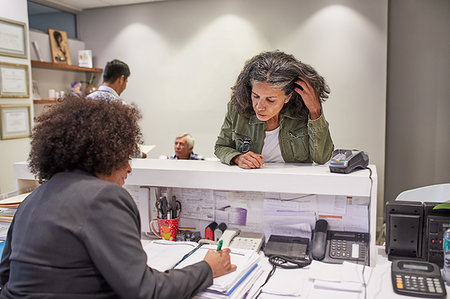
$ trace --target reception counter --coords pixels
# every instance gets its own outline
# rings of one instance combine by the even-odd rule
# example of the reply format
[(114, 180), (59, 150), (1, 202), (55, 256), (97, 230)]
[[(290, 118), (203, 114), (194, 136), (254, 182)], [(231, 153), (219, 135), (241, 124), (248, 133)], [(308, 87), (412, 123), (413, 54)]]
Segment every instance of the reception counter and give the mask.
[[(349, 174), (341, 174), (331, 173), (327, 165), (319, 165), (287, 163), (269, 163), (262, 169), (242, 169), (236, 166), (229, 166), (216, 161), (172, 160), (146, 159), (135, 159), (131, 160), (132, 173), (127, 177), (126, 186), (184, 188), (229, 191), (244, 191), (289, 193), (345, 196), (350, 197), (355, 196), (369, 199), (368, 209), (369, 213), (370, 252), (375, 252), (376, 227), (377, 175), (375, 165), (368, 165), (372, 172), (370, 179), (368, 170), (359, 170)], [(14, 164), (14, 171), (18, 189), (30, 186), (37, 183), (35, 179), (28, 169), (26, 162), (19, 162)], [(138, 192), (140, 199), (146, 202), (138, 204), (141, 214), (149, 212), (149, 192)], [(375, 254), (370, 254), (370, 266), (375, 265)]]

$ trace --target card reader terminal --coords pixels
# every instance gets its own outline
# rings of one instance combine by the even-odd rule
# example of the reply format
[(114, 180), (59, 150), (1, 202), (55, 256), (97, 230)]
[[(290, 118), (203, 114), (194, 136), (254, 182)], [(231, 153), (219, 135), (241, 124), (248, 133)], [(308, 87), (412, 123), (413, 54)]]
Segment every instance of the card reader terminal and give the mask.
[(338, 149), (333, 151), (332, 156), (329, 162), (329, 167), (331, 172), (340, 173), (349, 173), (353, 171), (358, 168), (365, 168), (368, 166), (369, 160), (368, 154), (366, 152), (358, 150)]

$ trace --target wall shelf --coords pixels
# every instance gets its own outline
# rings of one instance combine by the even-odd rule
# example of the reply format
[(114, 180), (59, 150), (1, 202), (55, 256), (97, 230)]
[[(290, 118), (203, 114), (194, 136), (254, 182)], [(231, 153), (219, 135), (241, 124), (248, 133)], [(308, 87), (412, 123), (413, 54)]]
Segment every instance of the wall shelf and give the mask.
[(87, 72), (91, 72), (102, 73), (104, 69), (98, 68), (92, 68), (82, 67), (74, 65), (61, 64), (49, 62), (33, 60), (31, 60), (31, 66), (34, 67), (39, 68), (56, 69), (72, 71)]
[(34, 99), (33, 102), (35, 104), (52, 104), (57, 103), (57, 100), (47, 99)]

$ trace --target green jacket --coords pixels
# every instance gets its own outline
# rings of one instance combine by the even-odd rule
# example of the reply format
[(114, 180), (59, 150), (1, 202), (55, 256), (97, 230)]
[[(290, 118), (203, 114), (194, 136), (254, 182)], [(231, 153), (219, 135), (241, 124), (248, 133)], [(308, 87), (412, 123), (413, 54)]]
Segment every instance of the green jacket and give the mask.
[[(285, 162), (315, 162), (321, 164), (326, 163), (330, 158), (334, 147), (329, 130), (329, 126), (323, 114), (315, 120), (302, 121), (300, 118), (294, 117), (291, 110), (283, 108), (280, 117), (279, 143), (282, 156)], [(230, 164), (232, 159), (237, 155), (241, 154), (240, 150), (244, 141), (250, 144), (250, 151), (261, 155), (265, 136), (266, 123), (260, 120), (254, 115), (248, 118), (238, 113), (235, 107), (230, 101), (228, 104), (228, 110), (223, 124), (215, 145), (215, 154), (223, 163)]]

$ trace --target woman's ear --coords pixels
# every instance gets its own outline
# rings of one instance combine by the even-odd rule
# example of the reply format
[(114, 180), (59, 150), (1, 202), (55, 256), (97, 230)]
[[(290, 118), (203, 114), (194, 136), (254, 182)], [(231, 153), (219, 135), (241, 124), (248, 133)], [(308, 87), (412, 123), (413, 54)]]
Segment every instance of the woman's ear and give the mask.
[(289, 102), (289, 101), (292, 96), (293, 92), (291, 92), (289, 96), (286, 98), (284, 102), (285, 104)]

